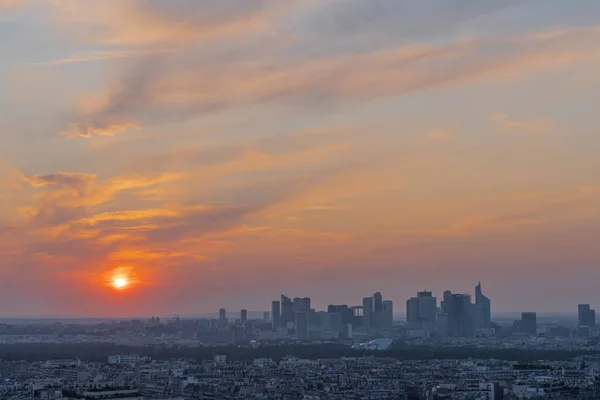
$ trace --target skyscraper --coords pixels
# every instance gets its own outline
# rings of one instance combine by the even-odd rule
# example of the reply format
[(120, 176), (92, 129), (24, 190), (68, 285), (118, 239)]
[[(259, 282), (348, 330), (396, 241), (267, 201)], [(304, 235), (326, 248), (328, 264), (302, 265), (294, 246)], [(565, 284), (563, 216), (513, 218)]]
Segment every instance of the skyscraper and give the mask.
[(479, 282), (475, 289), (475, 299), (474, 318), (474, 322), (475, 328), (480, 329), (487, 329), (491, 328), (491, 302), (489, 298), (482, 293), (481, 283)]
[(222, 307), (219, 311), (219, 329), (224, 329), (227, 327), (226, 310), (223, 308)]
[(447, 311), (448, 321), (448, 331), (451, 336), (456, 337), (472, 337), (474, 332), (473, 325), (471, 296), (467, 294), (450, 294), (447, 301), (445, 299), (445, 307)]
[(382, 324), (381, 328), (388, 329), (390, 329), (393, 325), (393, 302), (390, 300), (385, 300), (387, 301), (383, 301), (381, 314), (382, 316), (381, 321), (382, 319)]
[(347, 305), (329, 305), (327, 309), (327, 313), (337, 313), (341, 314), (342, 324), (354, 324), (354, 310)]
[(521, 318), (520, 327), (522, 332), (528, 335), (535, 336), (537, 335), (537, 314), (534, 312), (524, 312), (521, 314)]
[(373, 296), (373, 309), (375, 314), (380, 313), (383, 309), (383, 298), (380, 292), (376, 292)]
[(305, 298), (296, 297), (293, 301), (293, 312), (309, 311), (310, 309), (311, 302), (310, 298), (305, 297)]
[(244, 324), (247, 320), (247, 311), (246, 309), (242, 309), (240, 313), (240, 315), (241, 323)]
[(417, 293), (417, 297), (413, 297), (407, 300), (407, 308), (406, 312), (407, 316), (407, 321), (412, 327), (423, 328), (432, 328), (436, 321), (437, 313), (437, 301), (436, 297), (433, 297), (431, 292), (422, 291)]
[(296, 334), (298, 339), (307, 339), (308, 335), (308, 311), (299, 311), (295, 313), (295, 320)]
[(578, 325), (582, 327), (596, 327), (596, 321), (595, 310), (591, 308), (589, 304), (578, 304)]
[(267, 312), (263, 312), (263, 322), (269, 322), (270, 318), (270, 312), (266, 311)]
[(326, 330), (333, 332), (339, 333), (341, 332), (342, 322), (342, 317), (340, 313), (328, 313), (327, 316), (326, 326)]
[(294, 311), (294, 304), (292, 300), (288, 297), (284, 295), (281, 295), (281, 319), (280, 324), (283, 326), (290, 322), (295, 322)]
[(371, 297), (367, 297), (363, 298), (363, 318), (362, 316), (363, 327), (368, 330), (372, 327), (373, 315), (373, 298)]
[(278, 301), (272, 301), (271, 310), (272, 330), (276, 331), (279, 326), (281, 325), (280, 320), (281, 315), (280, 308), (280, 302)]

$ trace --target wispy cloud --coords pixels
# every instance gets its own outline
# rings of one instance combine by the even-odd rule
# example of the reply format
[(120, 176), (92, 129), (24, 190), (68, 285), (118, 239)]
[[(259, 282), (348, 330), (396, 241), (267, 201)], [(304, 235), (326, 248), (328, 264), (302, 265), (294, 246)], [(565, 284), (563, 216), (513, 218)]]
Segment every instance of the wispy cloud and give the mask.
[(546, 134), (552, 132), (555, 128), (555, 127), (552, 121), (545, 119), (538, 119), (516, 120), (511, 119), (507, 114), (496, 114), (491, 116), (490, 115), (490, 120), (497, 124), (500, 127), (508, 131), (519, 133), (532, 134)]
[[(399, 96), (436, 87), (460, 84), (488, 82), (554, 69), (596, 54), (595, 42), (600, 35), (600, 30), (595, 28), (575, 28), (553, 34), (498, 38), (480, 38), (439, 45), (421, 44), (354, 55), (342, 55), (329, 58), (289, 63), (256, 62), (249, 58), (236, 58), (225, 70), (217, 60), (207, 61), (193, 53), (179, 55), (176, 63), (154, 62), (150, 59), (140, 60), (137, 67), (125, 73), (99, 97), (103, 102), (91, 105), (87, 112), (76, 114), (74, 118), (83, 119), (74, 126), (90, 126), (114, 133), (111, 121), (155, 121), (159, 119), (184, 118), (215, 113), (224, 109), (268, 103), (291, 104), (309, 109), (317, 105), (337, 108), (383, 97)], [(85, 136), (89, 129), (82, 129)]]

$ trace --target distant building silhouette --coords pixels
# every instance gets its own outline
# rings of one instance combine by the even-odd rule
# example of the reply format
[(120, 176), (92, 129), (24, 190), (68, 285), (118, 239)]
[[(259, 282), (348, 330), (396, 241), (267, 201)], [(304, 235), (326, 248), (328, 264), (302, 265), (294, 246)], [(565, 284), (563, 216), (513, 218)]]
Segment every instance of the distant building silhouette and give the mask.
[(374, 314), (380, 313), (383, 309), (383, 297), (381, 293), (380, 292), (376, 292), (373, 296), (373, 308)]
[(437, 320), (437, 301), (436, 297), (433, 297), (431, 292), (422, 291), (424, 292), (418, 292), (416, 297), (409, 298), (406, 303), (406, 309), (407, 321), (412, 328), (423, 328), (432, 329)]
[(278, 301), (272, 301), (271, 308), (271, 312), (272, 330), (275, 331), (281, 326), (281, 303)]
[(281, 295), (281, 320), (280, 322), (281, 326), (286, 326), (290, 322), (295, 322), (294, 309), (294, 304), (292, 300), (288, 297), (284, 295)]
[(224, 329), (227, 327), (226, 310), (223, 308), (222, 307), (219, 311), (219, 329)]
[(308, 311), (299, 311), (295, 313), (295, 319), (296, 334), (298, 339), (307, 339), (308, 335), (308, 325), (309, 325), (308, 321), (309, 315)]
[(521, 332), (527, 335), (533, 336), (537, 336), (537, 314), (534, 312), (524, 312), (521, 314), (520, 329)]
[(592, 328), (596, 326), (596, 321), (595, 310), (591, 308), (589, 304), (578, 304), (578, 325), (581, 327), (588, 327)]
[(482, 293), (481, 283), (479, 282), (475, 289), (475, 297), (474, 320), (474, 324), (476, 329), (487, 329), (491, 328), (491, 302), (489, 298)]
[(363, 298), (363, 327), (368, 330), (371, 329), (373, 320), (373, 298), (371, 297), (367, 297)]
[(448, 323), (448, 332), (451, 337), (472, 337), (474, 333), (474, 328), (472, 312), (471, 296), (468, 294), (453, 294), (448, 291), (444, 293), (445, 300), (443, 306), (447, 315)]

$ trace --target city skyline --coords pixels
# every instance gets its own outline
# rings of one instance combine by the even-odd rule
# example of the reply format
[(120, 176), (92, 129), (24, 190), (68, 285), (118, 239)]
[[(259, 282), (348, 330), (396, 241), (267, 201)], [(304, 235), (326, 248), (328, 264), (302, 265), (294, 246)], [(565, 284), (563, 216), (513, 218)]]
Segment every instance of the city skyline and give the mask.
[[(262, 319), (278, 325), (283, 324), (283, 316), (282, 303), (288, 300), (288, 319), (293, 322), (295, 318), (289, 313), (294, 313), (297, 301), (305, 302), (306, 306), (301, 306), (303, 311), (322, 312), (331, 312), (331, 307), (346, 307), (363, 309), (367, 300), (371, 302), (371, 309), (376, 312), (385, 311), (386, 307), (393, 307), (394, 302), (387, 297), (383, 297), (381, 292), (377, 291), (373, 295), (345, 303), (331, 298), (328, 303), (316, 304), (310, 296), (300, 297), (292, 297), (288, 294), (280, 294), (281, 300), (272, 300), (269, 309), (263, 308), (250, 309), (237, 307), (221, 307), (217, 310), (185, 314), (174, 312), (167, 314), (158, 314), (154, 313), (116, 316), (104, 315), (93, 317), (82, 315), (42, 315), (0, 316), (0, 320), (21, 319), (79, 319), (105, 319), (114, 317), (118, 319), (141, 318), (149, 318), (157, 316), (164, 318), (178, 317), (187, 318), (201, 318), (212, 317), (223, 324), (225, 320), (231, 317), (244, 320), (249, 319)], [(433, 308), (425, 313), (433, 316), (433, 322), (438, 314), (444, 311), (445, 295), (467, 296), (472, 307), (474, 327), (486, 329), (491, 327), (492, 318), (496, 317), (503, 320), (523, 314), (532, 313), (544, 316), (562, 316), (576, 318), (580, 325), (586, 326), (590, 320), (595, 321), (595, 311), (592, 304), (580, 303), (565, 312), (552, 312), (536, 311), (523, 304), (523, 310), (496, 311), (491, 306), (491, 299), (483, 293), (481, 280), (474, 287), (474, 292), (453, 292), (448, 289), (443, 290), (442, 296), (436, 296), (436, 293), (425, 289), (416, 292), (400, 303), (391, 313), (393, 320), (405, 320), (409, 325), (421, 317), (411, 321), (409, 303), (423, 297), (431, 299)], [(273, 322), (273, 314), (278, 314), (277, 320)], [(377, 311), (377, 297), (379, 297), (380, 305)], [(402, 306), (406, 301), (406, 309)]]
[[(363, 297), (380, 292), (402, 310), (407, 299), (425, 288), (441, 300), (445, 289), (474, 296), (473, 284), (481, 280), (495, 312), (571, 312), (577, 304), (600, 305), (600, 245), (600, 155), (598, 71), (600, 67), (600, 3), (596, 0), (495, 1), (349, 0), (0, 0), (0, 79), (5, 89), (0, 95), (0, 317), (53, 315), (108, 316), (196, 314), (228, 309), (265, 310), (281, 292), (308, 295), (319, 309), (335, 300), (343, 304), (362, 304)], [(479, 301), (478, 321), (484, 321), (485, 300)]]

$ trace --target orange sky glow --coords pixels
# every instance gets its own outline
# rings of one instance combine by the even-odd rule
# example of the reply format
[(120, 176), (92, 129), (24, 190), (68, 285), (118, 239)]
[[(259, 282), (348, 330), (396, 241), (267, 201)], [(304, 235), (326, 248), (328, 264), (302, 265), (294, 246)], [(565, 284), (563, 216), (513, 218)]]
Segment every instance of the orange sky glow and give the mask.
[(600, 62), (600, 4), (597, 0), (529, 2), (426, 2), (415, 0), (285, 0), (183, 0), (174, 2), (154, 0), (26, 0), (0, 2), (0, 68), (5, 90), (0, 95), (0, 316), (104, 316), (197, 315), (227, 309), (265, 310), (281, 293), (311, 297), (318, 309), (333, 303), (355, 304), (376, 291), (395, 301), (397, 311), (418, 290), (470, 292), (480, 280), (496, 311), (573, 311), (578, 303), (600, 304), (596, 282), (600, 281), (600, 115), (597, 111)]

